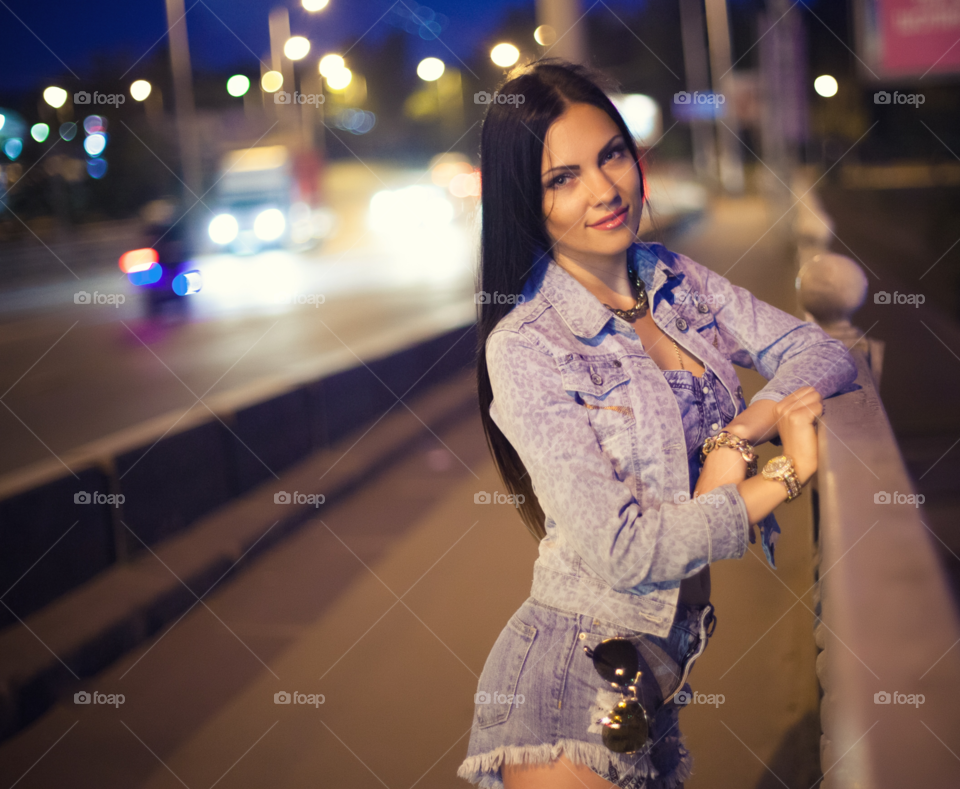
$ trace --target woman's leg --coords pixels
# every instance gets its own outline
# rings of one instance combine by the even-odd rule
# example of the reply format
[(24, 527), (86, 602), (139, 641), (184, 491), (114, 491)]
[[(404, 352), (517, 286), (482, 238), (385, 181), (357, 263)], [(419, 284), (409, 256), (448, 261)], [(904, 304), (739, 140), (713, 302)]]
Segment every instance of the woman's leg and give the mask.
[(617, 789), (615, 784), (609, 782), (586, 766), (573, 763), (562, 753), (558, 759), (547, 764), (518, 764), (502, 765), (502, 775), (505, 789)]

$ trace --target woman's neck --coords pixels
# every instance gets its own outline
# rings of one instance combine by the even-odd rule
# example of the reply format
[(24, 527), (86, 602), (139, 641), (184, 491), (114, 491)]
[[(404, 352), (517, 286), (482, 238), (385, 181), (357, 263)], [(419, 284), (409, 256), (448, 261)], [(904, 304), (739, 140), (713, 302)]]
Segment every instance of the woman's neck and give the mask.
[(618, 306), (614, 301), (630, 302), (627, 307), (632, 306), (635, 299), (627, 268), (627, 252), (625, 250), (617, 255), (609, 257), (572, 258), (559, 252), (554, 256), (554, 260), (589, 291), (603, 302)]

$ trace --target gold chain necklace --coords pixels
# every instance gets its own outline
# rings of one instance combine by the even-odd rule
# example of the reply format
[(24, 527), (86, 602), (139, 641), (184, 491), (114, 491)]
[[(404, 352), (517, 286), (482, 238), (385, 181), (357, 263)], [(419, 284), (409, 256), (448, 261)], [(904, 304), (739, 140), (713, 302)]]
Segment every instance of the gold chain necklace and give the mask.
[[(631, 322), (636, 318), (640, 318), (644, 317), (648, 309), (648, 295), (643, 281), (640, 277), (638, 271), (632, 271), (632, 284), (637, 292), (637, 300), (635, 306), (627, 310), (623, 310), (615, 308), (605, 303), (603, 304), (619, 317)], [(678, 344), (671, 338), (673, 344), (677, 355), (681, 370), (685, 370), (685, 368)]]

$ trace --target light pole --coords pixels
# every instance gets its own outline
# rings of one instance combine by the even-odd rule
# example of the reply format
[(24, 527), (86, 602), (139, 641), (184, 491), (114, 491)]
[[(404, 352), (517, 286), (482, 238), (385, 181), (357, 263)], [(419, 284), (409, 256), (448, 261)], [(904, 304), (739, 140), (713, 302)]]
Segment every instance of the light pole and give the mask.
[(185, 16), (184, 0), (165, 0), (170, 48), (171, 67), (173, 76), (176, 116), (184, 183), (186, 192), (185, 200), (190, 193), (200, 194), (202, 178), (200, 146), (196, 123), (190, 59)]

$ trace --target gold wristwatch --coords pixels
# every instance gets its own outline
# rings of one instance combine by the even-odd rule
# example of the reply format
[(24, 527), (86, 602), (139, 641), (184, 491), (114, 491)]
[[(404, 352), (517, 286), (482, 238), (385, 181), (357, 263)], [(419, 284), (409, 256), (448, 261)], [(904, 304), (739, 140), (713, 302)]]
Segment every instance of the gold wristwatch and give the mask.
[(701, 463), (705, 462), (707, 454), (718, 448), (727, 447), (738, 451), (747, 463), (746, 479), (757, 475), (757, 456), (750, 444), (745, 440), (728, 431), (721, 431), (715, 436), (708, 437), (704, 442), (701, 451)]
[(763, 478), (774, 481), (780, 481), (786, 486), (788, 495), (787, 502), (791, 501), (800, 495), (802, 488), (796, 473), (793, 459), (785, 455), (780, 455), (770, 460), (764, 467), (762, 471)]

